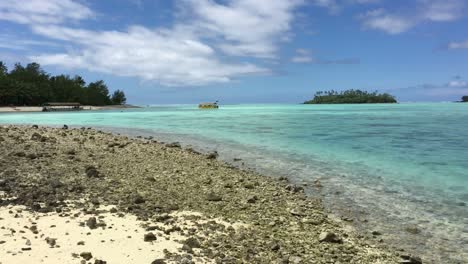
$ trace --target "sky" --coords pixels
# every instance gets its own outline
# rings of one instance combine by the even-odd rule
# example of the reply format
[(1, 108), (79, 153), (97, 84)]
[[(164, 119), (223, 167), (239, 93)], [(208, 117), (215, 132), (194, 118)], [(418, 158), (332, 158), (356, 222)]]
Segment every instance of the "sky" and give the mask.
[(180, 104), (219, 100), (226, 104), (249, 103), (299, 103), (311, 98), (316, 91), (358, 89), (392, 93), (402, 102), (429, 101), (455, 101), (468, 94), (468, 0), (172, 0), (116, 0), (110, 1), (88, 0), (0, 0), (0, 61), (4, 61), (10, 68), (17, 62), (24, 64), (37, 61), (50, 74), (80, 75), (88, 82), (104, 79), (111, 91), (118, 89), (125, 90), (129, 104)]

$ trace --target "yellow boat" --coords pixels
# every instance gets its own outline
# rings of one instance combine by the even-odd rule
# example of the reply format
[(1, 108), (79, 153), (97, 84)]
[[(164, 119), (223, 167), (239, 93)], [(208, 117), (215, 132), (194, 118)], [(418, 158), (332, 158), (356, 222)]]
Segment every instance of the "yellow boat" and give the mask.
[(217, 109), (219, 108), (218, 101), (217, 101), (213, 103), (200, 103), (198, 106), (199, 109)]

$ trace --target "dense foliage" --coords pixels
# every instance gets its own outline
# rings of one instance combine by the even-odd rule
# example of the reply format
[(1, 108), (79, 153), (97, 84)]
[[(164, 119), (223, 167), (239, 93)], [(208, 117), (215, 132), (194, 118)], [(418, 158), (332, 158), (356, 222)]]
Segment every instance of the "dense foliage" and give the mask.
[(305, 104), (352, 104), (375, 103), (397, 103), (395, 97), (387, 93), (380, 94), (376, 92), (371, 93), (366, 91), (356, 90), (349, 90), (338, 92), (333, 90), (331, 91), (320, 91), (315, 94), (313, 99), (305, 102)]
[(462, 102), (468, 102), (468, 96), (463, 96), (462, 98)]
[(32, 106), (42, 105), (47, 102), (78, 102), (84, 105), (98, 105), (125, 104), (126, 100), (124, 92), (120, 90), (115, 91), (111, 98), (107, 85), (102, 80), (86, 84), (82, 77), (78, 76), (72, 77), (65, 75), (51, 76), (42, 69), (38, 63), (31, 63), (24, 67), (20, 63), (15, 64), (14, 68), (9, 72), (4, 63), (0, 61), (0, 106), (14, 105), (21, 106), (25, 105)]

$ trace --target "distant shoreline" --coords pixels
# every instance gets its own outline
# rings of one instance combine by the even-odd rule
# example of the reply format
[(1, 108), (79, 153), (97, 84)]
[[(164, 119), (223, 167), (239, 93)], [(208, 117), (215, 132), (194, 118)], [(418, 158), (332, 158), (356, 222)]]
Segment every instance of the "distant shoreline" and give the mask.
[[(41, 106), (10, 106), (6, 107), (0, 107), (0, 113), (6, 113), (25, 112), (42, 112), (43, 107)], [(93, 106), (87, 105), (81, 106), (84, 111), (89, 110), (105, 110), (120, 109), (124, 109), (141, 108), (140, 106), (130, 105), (126, 104), (128, 105), (115, 105), (97, 106)]]

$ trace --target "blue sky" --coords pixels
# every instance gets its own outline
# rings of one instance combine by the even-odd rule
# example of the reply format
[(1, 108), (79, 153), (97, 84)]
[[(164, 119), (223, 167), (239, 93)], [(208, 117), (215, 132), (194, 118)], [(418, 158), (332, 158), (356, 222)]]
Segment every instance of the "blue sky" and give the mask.
[(214, 0), (119, 0), (109, 1), (87, 0), (0, 0), (0, 59), (11, 67), (15, 62), (27, 63), (33, 61), (40, 63), (46, 71), (56, 74), (82, 75), (88, 82), (104, 79), (111, 90), (122, 89), (126, 92), (129, 102), (137, 104), (190, 103), (219, 99), (223, 103), (297, 103), (310, 98), (318, 90), (366, 89), (393, 93), (401, 101), (453, 101), (468, 93), (468, 1), (462, 0)]

